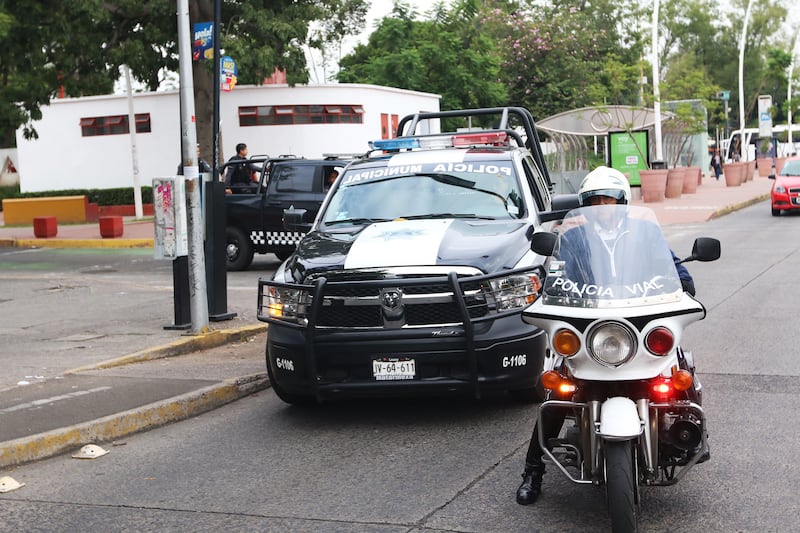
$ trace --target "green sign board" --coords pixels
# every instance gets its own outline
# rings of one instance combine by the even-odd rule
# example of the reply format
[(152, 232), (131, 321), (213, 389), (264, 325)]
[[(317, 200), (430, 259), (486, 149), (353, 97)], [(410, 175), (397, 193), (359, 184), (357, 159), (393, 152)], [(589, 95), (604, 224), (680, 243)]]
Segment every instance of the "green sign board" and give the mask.
[(610, 166), (628, 175), (630, 184), (636, 186), (640, 185), (640, 180), (639, 171), (648, 168), (647, 158), (648, 148), (648, 138), (647, 131), (636, 131), (631, 133), (625, 132), (615, 132), (609, 133), (610, 156)]

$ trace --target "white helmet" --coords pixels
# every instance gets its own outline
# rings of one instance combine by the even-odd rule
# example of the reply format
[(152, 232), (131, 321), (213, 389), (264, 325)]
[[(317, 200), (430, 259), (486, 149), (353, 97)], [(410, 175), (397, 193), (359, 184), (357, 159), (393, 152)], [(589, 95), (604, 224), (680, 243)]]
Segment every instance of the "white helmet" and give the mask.
[(615, 198), (618, 204), (629, 204), (631, 196), (631, 190), (628, 180), (623, 173), (613, 168), (602, 166), (596, 168), (586, 175), (581, 183), (578, 193), (581, 206), (587, 205), (590, 197), (597, 196), (603, 196)]

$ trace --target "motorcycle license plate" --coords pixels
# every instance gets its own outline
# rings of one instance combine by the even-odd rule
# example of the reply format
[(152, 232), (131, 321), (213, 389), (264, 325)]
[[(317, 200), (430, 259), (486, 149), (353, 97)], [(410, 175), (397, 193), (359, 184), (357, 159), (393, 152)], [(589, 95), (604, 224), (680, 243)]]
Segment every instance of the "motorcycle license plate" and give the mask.
[(407, 380), (415, 378), (415, 359), (382, 358), (373, 360), (373, 375), (375, 379), (379, 381), (388, 380)]

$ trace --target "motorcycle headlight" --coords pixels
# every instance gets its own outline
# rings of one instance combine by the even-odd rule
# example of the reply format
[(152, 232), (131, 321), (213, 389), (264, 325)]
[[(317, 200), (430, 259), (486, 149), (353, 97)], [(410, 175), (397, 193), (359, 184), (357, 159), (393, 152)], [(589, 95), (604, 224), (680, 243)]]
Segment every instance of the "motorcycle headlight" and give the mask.
[(270, 286), (264, 296), (263, 306), (270, 318), (279, 319), (297, 323), (302, 323), (307, 319), (310, 306), (312, 301), (312, 296), (304, 289), (287, 288)]
[(534, 302), (538, 296), (541, 290), (541, 281), (539, 277), (536, 273), (525, 273), (492, 279), (487, 282), (484, 288), (488, 293), (488, 300), (494, 302), (494, 310), (497, 312), (503, 312), (520, 308), (526, 307)]
[(589, 334), (587, 347), (592, 358), (601, 364), (608, 366), (617, 367), (629, 361), (634, 355), (636, 351), (636, 339), (632, 331), (623, 324), (615, 322), (607, 322), (594, 327)]

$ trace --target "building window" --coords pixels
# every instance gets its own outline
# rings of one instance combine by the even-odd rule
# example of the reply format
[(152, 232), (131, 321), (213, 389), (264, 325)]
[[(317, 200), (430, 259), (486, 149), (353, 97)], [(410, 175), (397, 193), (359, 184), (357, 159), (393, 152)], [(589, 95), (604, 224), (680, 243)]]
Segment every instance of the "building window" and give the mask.
[[(81, 135), (85, 137), (107, 135), (127, 134), (130, 133), (128, 115), (117, 115), (115, 116), (93, 117), (80, 118)], [(151, 122), (149, 113), (135, 114), (136, 133), (151, 133)]]
[(240, 126), (283, 125), (312, 124), (327, 124), (350, 123), (359, 124), (363, 123), (364, 106), (358, 105), (281, 105), (277, 106), (240, 106), (238, 112)]

